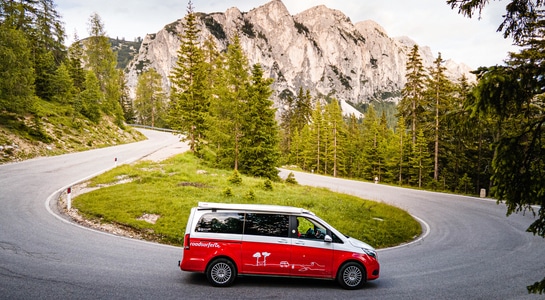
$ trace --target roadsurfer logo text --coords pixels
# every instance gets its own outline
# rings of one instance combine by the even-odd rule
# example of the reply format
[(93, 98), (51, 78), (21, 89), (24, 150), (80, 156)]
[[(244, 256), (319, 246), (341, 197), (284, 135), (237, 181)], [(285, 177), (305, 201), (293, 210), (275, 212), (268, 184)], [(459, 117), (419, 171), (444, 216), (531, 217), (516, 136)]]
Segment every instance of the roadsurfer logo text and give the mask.
[(191, 242), (190, 245), (194, 247), (214, 248), (220, 248), (220, 245), (218, 243), (206, 242)]

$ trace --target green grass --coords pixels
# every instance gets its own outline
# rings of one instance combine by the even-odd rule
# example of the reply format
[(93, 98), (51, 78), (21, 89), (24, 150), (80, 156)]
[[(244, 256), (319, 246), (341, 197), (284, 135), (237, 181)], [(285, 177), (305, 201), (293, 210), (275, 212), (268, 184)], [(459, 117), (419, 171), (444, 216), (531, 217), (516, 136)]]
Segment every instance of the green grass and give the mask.
[[(75, 197), (73, 204), (85, 217), (111, 223), (128, 226), (164, 243), (181, 245), (190, 208), (196, 206), (198, 202), (249, 203), (285, 205), (307, 208), (345, 234), (364, 241), (378, 248), (392, 246), (412, 240), (421, 233), (421, 225), (403, 210), (386, 204), (361, 199), (354, 196), (336, 193), (329, 190), (279, 182), (272, 182), (272, 191), (263, 179), (242, 176), (242, 184), (232, 184), (229, 179), (233, 175), (232, 171), (212, 169), (201, 164), (193, 155), (186, 153), (158, 163), (146, 161), (130, 165), (122, 165), (89, 181), (89, 186), (104, 186), (103, 188)], [(156, 225), (137, 219), (146, 213), (159, 215)], [(120, 180), (130, 178), (132, 182), (117, 184)], [(206, 174), (200, 174), (199, 170), (205, 170)]]
[(129, 127), (122, 129), (115, 125), (112, 117), (103, 117), (100, 124), (92, 123), (74, 111), (70, 105), (36, 99), (33, 108), (33, 113), (21, 114), (15, 114), (0, 110), (0, 146), (7, 146), (16, 145), (17, 147), (8, 151), (0, 151), (0, 163), (21, 160), (41, 156), (48, 156), (88, 150), (139, 141), (146, 139), (141, 133)]

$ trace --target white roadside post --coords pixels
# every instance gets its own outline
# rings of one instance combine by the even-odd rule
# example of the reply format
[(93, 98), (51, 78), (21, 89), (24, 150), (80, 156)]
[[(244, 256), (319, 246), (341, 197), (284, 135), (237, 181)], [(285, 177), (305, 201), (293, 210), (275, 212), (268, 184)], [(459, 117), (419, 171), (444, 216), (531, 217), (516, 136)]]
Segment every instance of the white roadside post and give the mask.
[(67, 190), (67, 209), (70, 210), (71, 208), (71, 187), (68, 187)]
[(117, 167), (117, 157), (115, 157), (114, 160), (114, 166)]

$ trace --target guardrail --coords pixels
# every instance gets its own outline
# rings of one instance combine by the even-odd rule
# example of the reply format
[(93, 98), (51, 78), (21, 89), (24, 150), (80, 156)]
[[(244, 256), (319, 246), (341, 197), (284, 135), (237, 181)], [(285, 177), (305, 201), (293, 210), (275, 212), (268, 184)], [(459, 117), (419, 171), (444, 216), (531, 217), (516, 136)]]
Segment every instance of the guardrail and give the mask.
[(125, 124), (128, 126), (145, 129), (160, 131), (165, 132), (176, 133), (180, 133), (180, 131), (176, 130), (169, 129), (165, 128), (154, 127), (145, 125), (135, 124)]

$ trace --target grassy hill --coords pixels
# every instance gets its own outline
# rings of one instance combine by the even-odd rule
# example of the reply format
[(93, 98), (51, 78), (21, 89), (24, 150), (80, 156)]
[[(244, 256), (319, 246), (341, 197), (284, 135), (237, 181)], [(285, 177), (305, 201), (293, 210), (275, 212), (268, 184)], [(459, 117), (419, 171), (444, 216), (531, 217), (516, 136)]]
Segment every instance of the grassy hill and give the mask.
[[(28, 114), (15, 114), (0, 109), (0, 164), (10, 162), (18, 161), (41, 156), (48, 156), (80, 151), (132, 142), (145, 139), (140, 133), (130, 128), (120, 128), (114, 122), (113, 117), (103, 116), (99, 124), (93, 123), (74, 111), (73, 106), (42, 100), (36, 97), (36, 102)], [(130, 61), (138, 52), (141, 44), (141, 40), (130, 42), (123, 39), (116, 39), (110, 38), (112, 49), (117, 52), (117, 65), (118, 69), (124, 69)]]
[(114, 123), (112, 117), (103, 117), (99, 124), (91, 122), (74, 113), (73, 109), (68, 106), (63, 106), (57, 103), (38, 100), (35, 105), (33, 114), (17, 115), (0, 110), (0, 163), (13, 162), (43, 156), (49, 156), (98, 148), (133, 142), (145, 139), (143, 135), (130, 127), (120, 128)]

